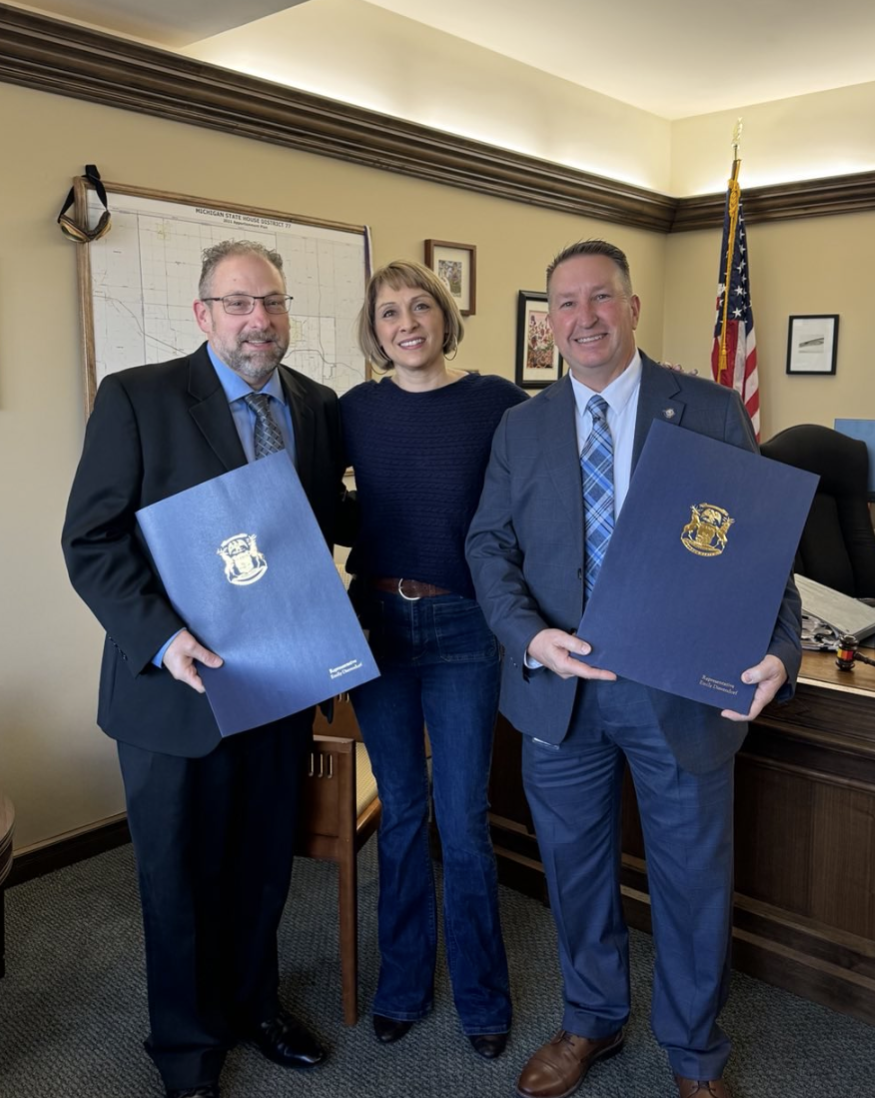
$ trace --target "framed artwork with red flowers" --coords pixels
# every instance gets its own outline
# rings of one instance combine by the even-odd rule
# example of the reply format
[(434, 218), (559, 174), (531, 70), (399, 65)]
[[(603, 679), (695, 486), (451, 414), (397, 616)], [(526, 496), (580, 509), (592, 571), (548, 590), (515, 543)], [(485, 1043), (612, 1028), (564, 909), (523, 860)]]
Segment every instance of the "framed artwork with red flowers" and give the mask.
[(541, 389), (558, 380), (563, 373), (563, 361), (554, 341), (552, 332), (547, 319), (547, 294), (542, 292), (520, 290), (518, 294), (517, 347), (515, 381), (521, 387), (527, 389)]

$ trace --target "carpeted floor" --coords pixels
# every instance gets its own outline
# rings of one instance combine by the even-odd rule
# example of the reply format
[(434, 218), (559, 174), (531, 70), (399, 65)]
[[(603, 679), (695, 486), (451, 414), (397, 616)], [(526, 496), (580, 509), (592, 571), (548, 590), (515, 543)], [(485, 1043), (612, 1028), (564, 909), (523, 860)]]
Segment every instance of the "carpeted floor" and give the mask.
[[(362, 1021), (353, 1030), (342, 1025), (337, 950), (336, 879), (334, 866), (299, 860), (280, 940), (283, 993), (287, 1005), (318, 1032), (331, 1048), (330, 1061), (310, 1073), (283, 1071), (246, 1046), (231, 1053), (222, 1078), (224, 1098), (260, 1098), (301, 1095), (326, 1098), (512, 1098), (517, 1073), (529, 1054), (555, 1031), (562, 1009), (551, 914), (538, 902), (503, 888), (501, 902), (517, 1015), (506, 1055), (492, 1064), (477, 1058), (458, 1028), (444, 965), (439, 965), (435, 1012), (397, 1045), (383, 1048), (373, 1039), (367, 1009), (376, 981), (376, 843), (370, 842), (360, 856), (360, 929)], [(140, 1047), (147, 1028), (140, 920), (132, 853), (127, 846), (11, 889), (7, 894), (7, 977), (0, 982), (0, 1098), (160, 1098), (163, 1092), (157, 1075)], [(875, 1065), (875, 1028), (738, 974), (722, 1022), (736, 1043), (727, 1077), (737, 1098), (859, 1098), (870, 1093)], [(648, 1020), (652, 945), (646, 934), (633, 934), (634, 1007), (623, 1054), (593, 1069), (579, 1093), (584, 1098), (673, 1098), (676, 1094), (664, 1057), (650, 1034)]]

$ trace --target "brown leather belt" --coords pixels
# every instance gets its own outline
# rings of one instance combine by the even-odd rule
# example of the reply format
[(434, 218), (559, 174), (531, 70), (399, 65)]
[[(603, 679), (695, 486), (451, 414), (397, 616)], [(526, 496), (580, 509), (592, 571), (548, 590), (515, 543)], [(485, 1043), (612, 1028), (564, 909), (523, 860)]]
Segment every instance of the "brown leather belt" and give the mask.
[(441, 588), (432, 584), (404, 578), (393, 578), (377, 578), (370, 581), (373, 588), (399, 595), (410, 601), (414, 601), (424, 597), (433, 597), (453, 593), (448, 589)]

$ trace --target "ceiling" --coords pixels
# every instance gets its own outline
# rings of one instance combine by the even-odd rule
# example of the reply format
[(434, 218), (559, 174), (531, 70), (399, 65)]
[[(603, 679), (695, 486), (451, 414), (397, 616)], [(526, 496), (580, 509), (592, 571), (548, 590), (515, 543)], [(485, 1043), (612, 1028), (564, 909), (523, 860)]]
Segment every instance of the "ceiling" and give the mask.
[[(733, 4), (699, 0), (628, 0), (624, 3), (594, 5), (581, 0), (473, 0), (358, 0), (384, 9), (670, 120), (875, 81), (875, 5), (869, 0), (833, 0), (827, 5), (810, 0), (734, 0)], [(185, 46), (313, 0), (158, 0), (62, 0), (40, 0), (32, 8), (118, 33), (138, 37), (171, 49)], [(271, 45), (275, 49), (275, 24), (268, 20)]]
[(139, 38), (169, 49), (181, 47), (296, 6), (307, 0), (246, 0), (245, 4), (237, 0), (150, 0), (147, 6), (142, 0), (36, 0), (35, 4), (15, 4), (51, 15), (80, 22), (117, 34)]

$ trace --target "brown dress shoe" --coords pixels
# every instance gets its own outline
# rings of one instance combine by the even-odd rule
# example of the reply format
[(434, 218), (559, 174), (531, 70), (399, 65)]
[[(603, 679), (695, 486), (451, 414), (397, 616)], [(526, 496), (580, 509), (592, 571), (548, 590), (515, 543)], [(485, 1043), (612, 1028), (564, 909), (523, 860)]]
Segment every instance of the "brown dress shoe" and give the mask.
[(732, 1098), (729, 1092), (722, 1080), (695, 1080), (675, 1075), (674, 1080), (678, 1090), (679, 1098)]
[(577, 1036), (561, 1029), (556, 1036), (534, 1053), (525, 1066), (518, 1080), (517, 1093), (521, 1098), (566, 1098), (576, 1090), (595, 1061), (609, 1057), (620, 1051), (624, 1039), (622, 1030), (607, 1038), (595, 1039)]

